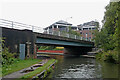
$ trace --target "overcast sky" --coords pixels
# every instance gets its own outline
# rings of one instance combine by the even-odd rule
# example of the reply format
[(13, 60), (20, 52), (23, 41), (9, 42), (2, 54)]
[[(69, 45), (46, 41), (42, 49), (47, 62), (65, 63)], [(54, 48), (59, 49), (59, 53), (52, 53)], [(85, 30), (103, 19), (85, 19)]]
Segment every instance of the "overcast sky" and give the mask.
[[(64, 20), (69, 22), (73, 24), (74, 25), (78, 25), (83, 23), (86, 22), (90, 21), (95, 20), (99, 21), (101, 23), (102, 20), (104, 15), (105, 7), (109, 2), (109, 0), (2, 0), (0, 3), (0, 18), (10, 20), (27, 24), (29, 24), (42, 27), (44, 28), (50, 25), (55, 22), (60, 20)], [(71, 17), (73, 18), (68, 18)]]

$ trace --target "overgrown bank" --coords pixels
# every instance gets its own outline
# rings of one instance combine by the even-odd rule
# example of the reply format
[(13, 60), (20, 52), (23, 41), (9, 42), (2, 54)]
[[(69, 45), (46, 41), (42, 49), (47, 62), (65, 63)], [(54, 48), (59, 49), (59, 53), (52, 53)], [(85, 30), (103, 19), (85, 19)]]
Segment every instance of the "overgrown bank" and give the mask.
[(33, 59), (21, 60), (17, 59), (15, 62), (9, 65), (3, 66), (2, 69), (2, 76), (4, 76), (9, 74), (20, 70), (28, 67), (31, 66), (36, 63), (40, 62), (42, 60), (37, 59)]
[(119, 63), (118, 52), (113, 50), (111, 51), (104, 52), (100, 52), (96, 55), (96, 59), (99, 60), (110, 62), (115, 63)]
[(119, 34), (120, 28), (120, 23), (119, 25), (120, 19), (119, 21), (120, 17), (120, 2), (110, 2), (105, 8), (106, 10), (103, 21), (102, 20), (103, 24), (103, 25), (101, 29), (100, 30), (98, 26), (98, 30), (95, 31), (95, 46), (100, 49), (101, 49), (101, 53), (100, 51), (96, 56), (97, 59), (110, 62), (115, 63), (120, 63), (120, 32)]
[[(47, 60), (49, 61), (42, 66), (31, 72), (21, 77), (23, 79), (25, 79), (32, 78), (38, 74), (39, 74), (43, 71), (46, 70), (45, 74), (44, 72), (44, 78), (47, 74), (48, 73), (52, 71), (52, 70), (51, 66), (50, 68), (48, 68), (54, 61), (55, 63), (55, 59), (49, 59), (51, 60)], [(38, 78), (37, 76), (36, 78)]]
[[(24, 68), (26, 68), (32, 65), (41, 61), (40, 59), (32, 59), (20, 60), (18, 57), (17, 55), (16, 57), (16, 53), (10, 53), (8, 49), (9, 48), (3, 47), (2, 54), (2, 58), (1, 56), (2, 60), (2, 76), (8, 75), (9, 74), (20, 70)], [(4, 44), (3, 45), (4, 47)]]

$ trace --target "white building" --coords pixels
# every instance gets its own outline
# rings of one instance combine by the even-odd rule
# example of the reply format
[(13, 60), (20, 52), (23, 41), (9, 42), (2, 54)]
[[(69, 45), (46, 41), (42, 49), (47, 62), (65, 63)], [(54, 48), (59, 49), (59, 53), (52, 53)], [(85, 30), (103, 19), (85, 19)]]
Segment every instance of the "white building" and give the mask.
[(51, 34), (52, 34), (53, 31), (64, 31), (68, 32), (69, 30), (69, 28), (70, 26), (72, 30), (78, 30), (78, 27), (76, 26), (72, 26), (72, 24), (62, 20), (61, 20), (57, 22), (56, 22), (49, 26), (45, 28), (44, 29), (44, 33)]

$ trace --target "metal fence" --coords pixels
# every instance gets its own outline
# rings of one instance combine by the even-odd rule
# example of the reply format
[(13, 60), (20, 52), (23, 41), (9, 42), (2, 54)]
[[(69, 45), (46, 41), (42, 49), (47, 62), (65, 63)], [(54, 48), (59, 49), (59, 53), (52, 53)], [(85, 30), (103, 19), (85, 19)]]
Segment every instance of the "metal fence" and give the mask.
[(75, 39), (83, 40), (81, 36), (73, 35), (75, 34), (70, 34), (66, 32), (57, 30), (53, 30), (49, 32), (46, 32), (46, 34), (54, 35), (59, 36), (70, 38)]
[(27, 29), (28, 30), (32, 30), (34, 32), (43, 33), (43, 28), (36, 26), (25, 24), (17, 22), (7, 20), (3, 19), (0, 19), (0, 26), (3, 27), (11, 28), (16, 29), (23, 30)]
[(16, 29), (23, 30), (27, 29), (28, 30), (32, 30), (34, 32), (46, 34), (60, 36), (74, 39), (82, 40), (91, 41), (89, 40), (84, 39), (80, 36), (78, 36), (76, 35), (70, 34), (66, 32), (56, 30), (52, 30), (47, 32), (44, 31), (42, 27), (35, 26), (21, 23), (7, 20), (3, 19), (0, 19), (0, 27), (4, 27)]

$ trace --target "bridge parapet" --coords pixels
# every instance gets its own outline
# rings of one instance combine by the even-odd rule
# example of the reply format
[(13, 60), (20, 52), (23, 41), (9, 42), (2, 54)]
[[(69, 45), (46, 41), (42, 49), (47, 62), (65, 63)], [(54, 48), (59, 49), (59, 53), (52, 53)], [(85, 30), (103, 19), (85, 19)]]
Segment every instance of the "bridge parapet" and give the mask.
[[(51, 38), (51, 35), (57, 36), (53, 38), (61, 38), (66, 37), (64, 39), (72, 38), (71, 39), (71, 40), (73, 39), (76, 40), (74, 39), (79, 40), (90, 41), (85, 39), (84, 39), (80, 36), (79, 36), (72, 34), (66, 33), (68, 32), (58, 31), (52, 30), (52, 33), (44, 33), (44, 31), (42, 27), (35, 26), (21, 23), (7, 20), (3, 19), (0, 19), (0, 27), (4, 27), (9, 28), (21, 30), (31, 30), (33, 32), (45, 34), (46, 36), (50, 36)], [(60, 37), (57, 37), (58, 36)]]
[(37, 39), (38, 38), (44, 38), (56, 40), (66, 41), (73, 42), (83, 43), (88, 44), (94, 45), (94, 42), (82, 40), (77, 39), (73, 39), (65, 37), (59, 36), (59, 37), (55, 35), (44, 34), (38, 33), (34, 33)]

